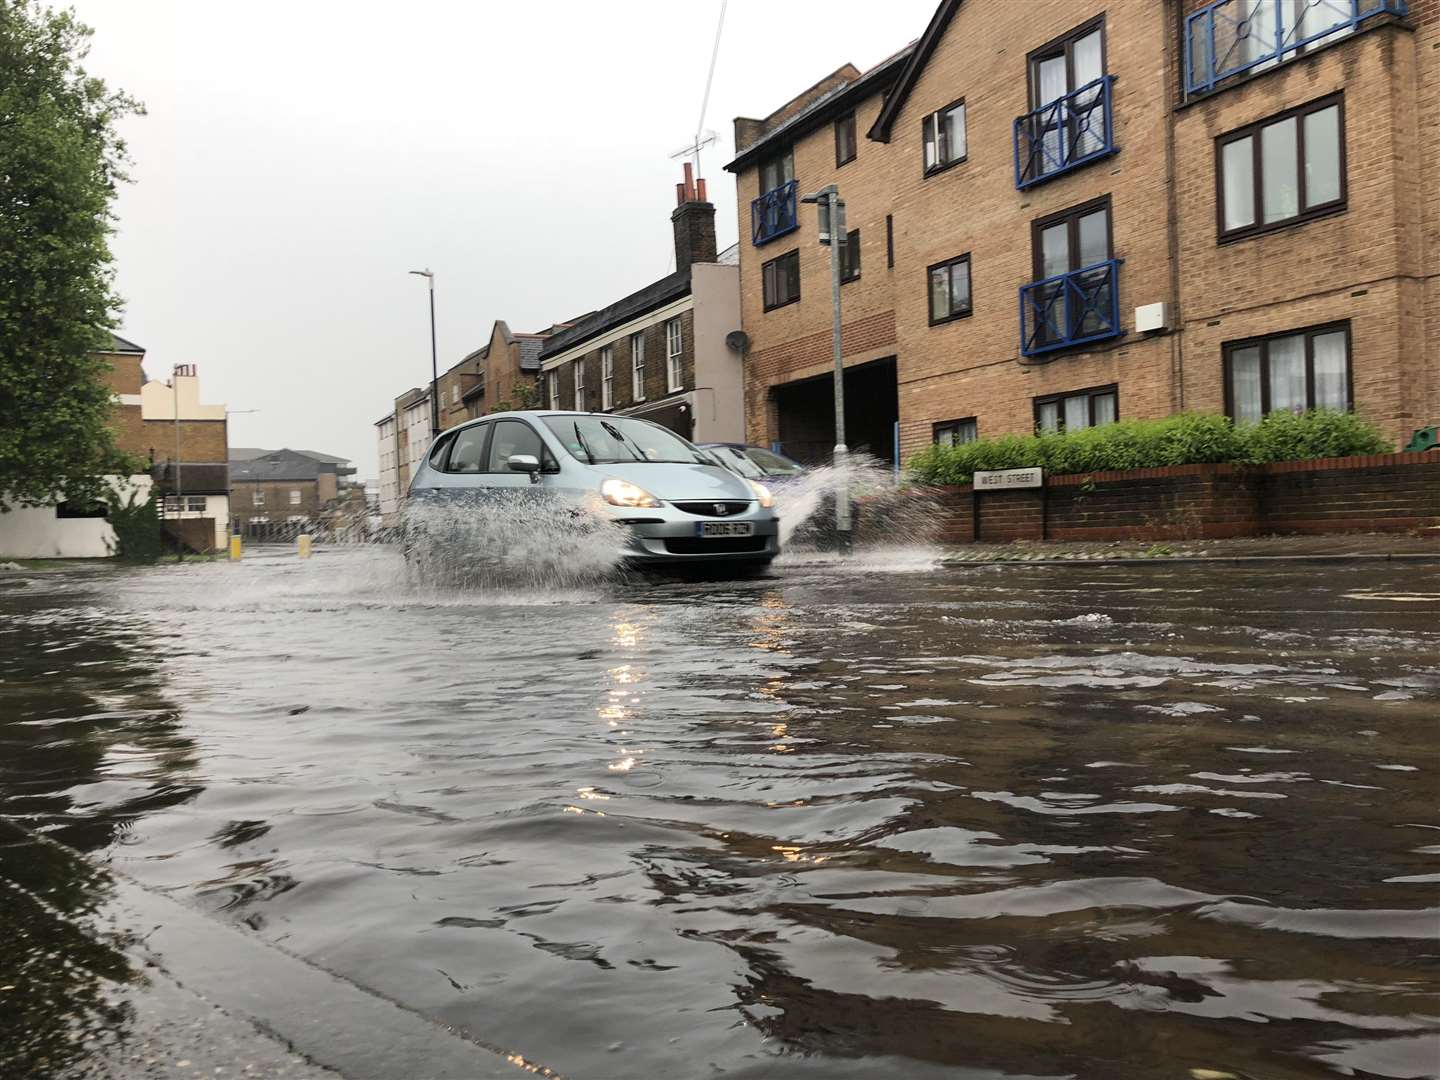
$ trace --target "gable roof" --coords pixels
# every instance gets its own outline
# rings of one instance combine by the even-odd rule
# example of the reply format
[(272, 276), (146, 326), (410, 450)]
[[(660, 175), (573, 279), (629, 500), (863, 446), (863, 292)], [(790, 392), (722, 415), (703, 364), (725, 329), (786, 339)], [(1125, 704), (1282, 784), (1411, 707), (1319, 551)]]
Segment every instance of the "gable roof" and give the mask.
[(797, 113), (754, 141), (724, 167), (726, 171), (738, 172), (778, 143), (792, 141), (853, 107), (861, 100), (884, 90), (887, 84), (896, 77), (901, 65), (917, 46), (914, 42), (853, 79), (819, 97)]
[(542, 361), (688, 294), (691, 290), (691, 271), (687, 268), (672, 273), (598, 311), (579, 319), (573, 326), (547, 339), (542, 345), (537, 358)]
[(241, 461), (232, 461), (230, 465), (230, 482), (256, 482), (302, 480), (316, 480), (322, 470), (322, 463), (302, 452), (284, 449), (277, 451), (269, 452), (259, 457)]
[(113, 353), (127, 353), (143, 355), (146, 351), (143, 347), (133, 343), (112, 332), (110, 336), (110, 347), (101, 351)]
[(867, 133), (867, 138), (888, 144), (893, 125), (962, 0), (941, 0), (924, 33), (916, 44), (873, 125)]

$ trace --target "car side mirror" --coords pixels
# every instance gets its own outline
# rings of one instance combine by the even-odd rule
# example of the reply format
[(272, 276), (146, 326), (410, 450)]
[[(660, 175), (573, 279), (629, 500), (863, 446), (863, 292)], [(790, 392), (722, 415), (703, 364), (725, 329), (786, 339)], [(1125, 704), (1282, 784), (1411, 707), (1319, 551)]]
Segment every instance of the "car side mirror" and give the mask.
[(523, 454), (514, 454), (507, 459), (507, 467), (513, 471), (530, 473), (531, 483), (539, 482), (540, 464), (539, 459), (533, 455)]

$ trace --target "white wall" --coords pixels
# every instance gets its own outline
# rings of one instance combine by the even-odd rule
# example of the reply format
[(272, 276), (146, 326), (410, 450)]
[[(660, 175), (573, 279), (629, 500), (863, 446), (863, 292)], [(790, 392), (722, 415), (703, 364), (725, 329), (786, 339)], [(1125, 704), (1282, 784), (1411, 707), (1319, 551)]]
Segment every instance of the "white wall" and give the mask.
[(147, 420), (176, 420), (176, 393), (179, 398), (179, 420), (226, 420), (226, 410), (224, 405), (201, 405), (198, 377), (178, 375), (171, 379), (175, 386), (156, 380), (146, 382), (141, 389), (142, 419)]
[[(196, 512), (188, 511), (181, 512), (178, 516), (183, 519), (213, 518), (215, 522), (215, 536), (214, 547), (218, 550), (224, 550), (228, 544), (229, 522), (229, 495), (212, 495), (205, 495), (205, 510)], [(162, 513), (162, 517), (174, 521), (178, 515), (173, 511)]]
[[(64, 519), (57, 518), (55, 507), (17, 508), (0, 515), (0, 558), (12, 559), (75, 558), (101, 558), (113, 556), (115, 532), (107, 520), (98, 518)], [(148, 497), (151, 479), (148, 475), (140, 474), (129, 478), (140, 502)], [(132, 489), (121, 476), (107, 478), (115, 490), (127, 493)]]
[(694, 442), (743, 442), (745, 435), (743, 358), (725, 345), (726, 334), (741, 328), (739, 266), (719, 263), (692, 263), (692, 295), (694, 303), (695, 387), (693, 395)]
[(382, 520), (386, 525), (393, 524), (394, 516), (398, 510), (399, 490), (398, 467), (396, 441), (396, 427), (394, 419), (376, 424), (379, 460), (379, 498)]

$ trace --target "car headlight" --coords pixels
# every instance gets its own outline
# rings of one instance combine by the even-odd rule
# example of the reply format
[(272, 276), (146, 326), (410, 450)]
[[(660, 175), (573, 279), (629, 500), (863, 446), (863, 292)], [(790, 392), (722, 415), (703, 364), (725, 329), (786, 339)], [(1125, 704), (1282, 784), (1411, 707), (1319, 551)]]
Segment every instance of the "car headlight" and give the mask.
[(765, 485), (753, 480), (747, 480), (750, 486), (762, 508), (772, 508), (774, 504), (773, 494)]
[(654, 508), (661, 505), (660, 501), (648, 492), (631, 482), (616, 478), (610, 478), (603, 481), (600, 490), (602, 496), (606, 502), (614, 506)]

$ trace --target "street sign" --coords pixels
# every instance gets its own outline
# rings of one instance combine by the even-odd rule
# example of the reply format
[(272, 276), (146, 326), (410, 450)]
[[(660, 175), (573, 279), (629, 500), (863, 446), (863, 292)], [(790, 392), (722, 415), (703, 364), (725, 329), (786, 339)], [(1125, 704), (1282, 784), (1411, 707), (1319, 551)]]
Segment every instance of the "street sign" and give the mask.
[(1043, 470), (1037, 467), (1004, 470), (976, 471), (973, 476), (973, 486), (975, 491), (1038, 488), (1043, 486)]

